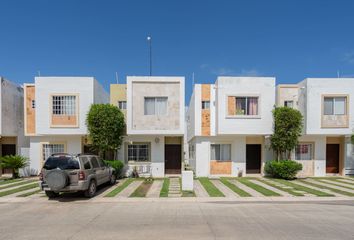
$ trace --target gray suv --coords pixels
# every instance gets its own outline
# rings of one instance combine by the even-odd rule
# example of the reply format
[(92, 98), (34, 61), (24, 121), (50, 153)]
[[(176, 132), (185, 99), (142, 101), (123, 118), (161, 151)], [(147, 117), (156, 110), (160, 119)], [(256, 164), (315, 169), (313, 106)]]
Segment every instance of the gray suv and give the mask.
[(109, 183), (113, 185), (116, 181), (116, 176), (113, 168), (109, 166), (96, 155), (81, 155), (59, 154), (53, 154), (44, 163), (40, 176), (40, 188), (45, 191), (46, 195), (50, 198), (57, 197), (60, 192), (73, 192), (82, 191), (86, 197), (93, 197), (96, 192), (97, 186), (101, 185), (105, 183)]

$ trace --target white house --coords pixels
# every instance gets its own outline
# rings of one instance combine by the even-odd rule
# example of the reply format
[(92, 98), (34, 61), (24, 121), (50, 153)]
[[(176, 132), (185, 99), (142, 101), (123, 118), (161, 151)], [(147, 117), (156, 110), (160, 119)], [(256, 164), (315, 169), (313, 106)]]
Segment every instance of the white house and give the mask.
[(45, 159), (53, 153), (65, 152), (74, 154), (83, 153), (88, 149), (87, 135), (86, 116), (92, 103), (108, 103), (109, 99), (108, 95), (102, 86), (92, 77), (36, 77), (34, 83), (24, 85), (25, 92), (24, 97), (24, 105), (25, 135), (30, 137), (30, 165), (31, 171), (38, 174)]
[[(28, 145), (28, 140), (24, 137), (23, 126), (24, 128), (23, 115), (23, 88), (20, 86), (0, 76), (0, 107), (1, 111), (0, 118), (0, 156), (21, 154), (21, 149)], [(6, 172), (5, 168), (0, 174), (0, 176), (2, 172)]]
[(215, 84), (196, 84), (189, 105), (187, 116), (187, 136), (189, 144), (189, 164), (195, 171), (196, 176), (244, 176), (248, 174), (261, 174), (263, 170), (262, 166), (268, 157), (269, 153), (267, 142), (268, 137), (272, 132), (272, 110), (275, 104), (275, 78), (269, 77), (218, 77)]
[(308, 78), (297, 84), (285, 85), (279, 85), (277, 89), (277, 104), (280, 106), (286, 105), (298, 109), (303, 114), (304, 120), (304, 130), (303, 135), (300, 139), (300, 143), (293, 154), (293, 158), (301, 162), (304, 167), (302, 174), (308, 176), (343, 175), (354, 174), (354, 149), (351, 143), (350, 138), (354, 131), (354, 78)]
[(184, 77), (165, 77), (147, 76), (137, 77), (132, 76), (127, 78), (127, 84), (118, 84), (111, 85), (111, 103), (116, 105), (123, 109), (126, 115), (127, 133), (123, 145), (118, 153), (119, 159), (124, 161), (129, 167), (129, 171), (135, 169), (142, 175), (151, 175), (154, 177), (162, 177), (166, 174), (177, 174), (181, 172), (183, 155), (183, 144), (185, 116), (184, 97)]

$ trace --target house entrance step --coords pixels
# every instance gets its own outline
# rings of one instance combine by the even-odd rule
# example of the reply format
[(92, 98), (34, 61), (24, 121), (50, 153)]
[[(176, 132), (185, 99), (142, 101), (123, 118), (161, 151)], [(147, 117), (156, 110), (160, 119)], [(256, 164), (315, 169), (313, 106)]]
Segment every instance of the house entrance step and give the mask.
[(170, 177), (170, 181), (168, 197), (181, 197), (181, 192), (180, 179), (177, 177)]

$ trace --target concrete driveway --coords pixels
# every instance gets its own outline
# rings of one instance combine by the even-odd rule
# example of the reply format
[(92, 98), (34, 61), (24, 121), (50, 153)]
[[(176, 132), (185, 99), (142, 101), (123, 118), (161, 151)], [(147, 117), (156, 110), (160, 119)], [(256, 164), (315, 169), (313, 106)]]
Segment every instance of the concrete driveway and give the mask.
[(1, 239), (37, 239), (145, 239), (259, 239), (354, 239), (354, 201), (298, 202), (194, 202), (173, 201), (169, 202), (148, 202), (144, 201), (134, 202), (69, 202), (47, 201), (6, 202), (0, 203), (0, 233)]

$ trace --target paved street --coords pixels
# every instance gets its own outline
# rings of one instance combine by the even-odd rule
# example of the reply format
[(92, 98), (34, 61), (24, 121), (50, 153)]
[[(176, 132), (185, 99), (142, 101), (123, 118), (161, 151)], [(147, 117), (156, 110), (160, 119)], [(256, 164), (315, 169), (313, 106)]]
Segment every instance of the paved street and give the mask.
[(98, 202), (86, 201), (48, 201), (44, 201), (6, 202), (0, 203), (0, 229), (1, 239), (37, 239), (158, 239), (354, 239), (354, 201), (299, 202), (248, 202), (218, 201), (214, 202), (168, 201)]

